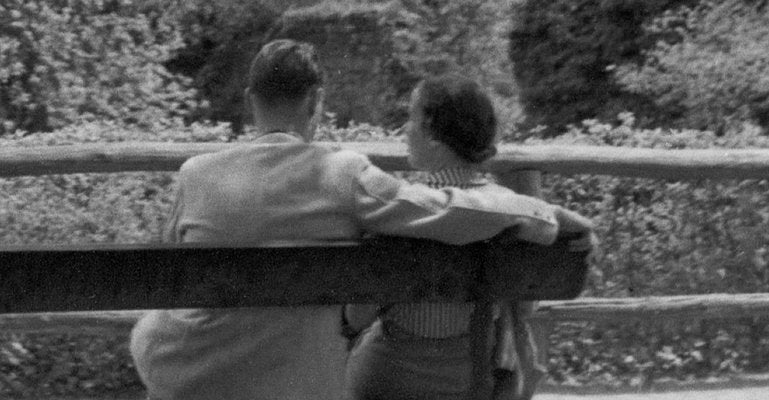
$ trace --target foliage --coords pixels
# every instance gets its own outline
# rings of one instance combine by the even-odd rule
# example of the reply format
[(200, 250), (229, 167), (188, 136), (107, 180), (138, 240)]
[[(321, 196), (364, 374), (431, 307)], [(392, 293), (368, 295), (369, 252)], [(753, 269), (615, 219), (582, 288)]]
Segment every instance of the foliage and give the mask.
[[(211, 120), (229, 122), (237, 135), (248, 119), (242, 99), (250, 58), (280, 27), (276, 22), (288, 6), (272, 1), (228, 0), (219, 2), (170, 0), (63, 0), (48, 2), (14, 0), (0, 8), (0, 90), (0, 134), (20, 129), (30, 132), (60, 128), (80, 121), (112, 120), (146, 129), (146, 125), (169, 119), (183, 118), (186, 122)], [(420, 0), (395, 0), (390, 2), (358, 0), (357, 7), (373, 2), (387, 4), (395, 14), (388, 16), (397, 54), (387, 54), (393, 68), (378, 72), (406, 77), (396, 90), (404, 103), (412, 86), (424, 74), (452, 70), (476, 77), (490, 91), (499, 107), (508, 109), (517, 104), (509, 73), (510, 62), (502, 55), (507, 18), (499, 19), (497, 13), (510, 10), (503, 1), (484, 2), (475, 0), (429, 2)], [(337, 1), (322, 1), (311, 12), (346, 9), (355, 6)], [(384, 113), (393, 117), (392, 127), (404, 121), (404, 104), (394, 104), (395, 109)], [(508, 132), (521, 112), (503, 113), (503, 127)], [(307, 5), (314, 2), (304, 1), (296, 4)]]
[[(174, 174), (162, 172), (138, 172), (110, 174), (78, 174), (0, 179), (0, 244), (59, 243), (148, 243), (157, 241), (173, 202)], [(29, 397), (34, 398), (71, 395), (96, 396), (108, 393), (135, 392), (143, 389), (129, 356), (126, 338), (73, 335), (17, 335), (6, 333), (0, 336), (0, 397)], [(103, 143), (129, 141), (172, 141), (176, 142), (225, 141), (232, 133), (227, 125), (196, 125), (167, 127), (162, 123), (150, 130), (131, 129), (114, 122), (87, 122), (49, 133), (21, 134), (0, 139), (0, 148), (26, 146), (67, 145), (78, 143)]]
[(0, 134), (20, 129), (31, 131), (48, 130), (80, 121), (107, 120), (142, 126), (164, 118), (183, 117), (198, 106), (188, 80), (167, 71), (160, 63), (170, 58), (172, 53), (183, 45), (181, 39), (171, 26), (145, 13), (129, 0), (101, 1), (93, 0), (28, 1), (10, 0), (0, 5), (0, 128)]
[(648, 388), (657, 382), (675, 381), (688, 383), (710, 379), (724, 379), (742, 372), (766, 372), (769, 367), (769, 343), (766, 339), (768, 323), (767, 319), (713, 320), (688, 322), (674, 321), (627, 321), (620, 323), (560, 323), (550, 338), (551, 347), (548, 353), (549, 382), (574, 386), (595, 385), (616, 387), (621, 386)]
[(251, 59), (266, 41), (270, 30), (279, 16), (278, 10), (271, 7), (275, 2), (244, 0), (209, 1), (205, 0), (144, 0), (164, 8), (161, 20), (174, 27), (181, 38), (183, 45), (172, 58), (166, 59), (164, 64), (169, 70), (192, 78), (194, 86), (202, 97), (206, 99), (210, 107), (205, 109), (199, 109), (194, 118), (198, 120), (213, 120), (231, 123), (236, 132), (240, 132), (247, 119), (245, 112), (246, 108), (242, 101), (249, 66)]
[[(704, 293), (716, 291), (752, 292), (763, 290), (769, 283), (769, 276), (765, 272), (767, 265), (763, 255), (769, 250), (769, 202), (764, 194), (769, 188), (767, 180), (722, 181), (702, 180), (689, 182), (597, 176), (547, 177), (548, 200), (569, 206), (593, 218), (602, 241), (602, 253), (598, 258), (588, 292), (605, 296), (631, 296)], [(712, 132), (691, 130), (635, 129), (633, 114), (624, 113), (618, 117), (624, 122), (616, 126), (589, 120), (578, 126), (572, 126), (568, 132), (555, 140), (545, 142), (566, 145), (587, 145), (662, 148), (667, 149), (694, 148), (769, 148), (769, 138), (762, 136), (758, 128), (746, 126), (743, 131), (718, 137)], [(532, 138), (529, 142), (543, 142)]]
[(125, 337), (111, 337), (72, 335), (22, 335), (3, 333), (0, 337), (0, 398), (45, 398), (64, 395), (98, 396), (107, 393), (117, 394), (126, 392), (135, 393), (143, 389), (129, 356), (127, 341)]
[(349, 123), (347, 127), (342, 128), (338, 127), (335, 114), (331, 113), (326, 113), (323, 121), (317, 128), (314, 140), (318, 141), (341, 142), (353, 142), (357, 141), (370, 142), (388, 142), (399, 141), (405, 137), (399, 136), (401, 132), (398, 130), (390, 130), (382, 127), (371, 125), (367, 123)]
[[(601, 243), (599, 253), (591, 270), (585, 295), (603, 297), (692, 294), (717, 292), (734, 293), (763, 292), (769, 283), (769, 202), (765, 195), (769, 187), (767, 180), (723, 181), (700, 180), (684, 182), (592, 176), (550, 176), (545, 178), (546, 198), (590, 216), (596, 224)], [(765, 341), (768, 320), (747, 318), (742, 320), (649, 322), (638, 323), (560, 324), (551, 337), (549, 360), (550, 380), (569, 384), (598, 384), (643, 386), (660, 379), (691, 380), (745, 371), (769, 371), (769, 342)], [(530, 139), (529, 143), (639, 147), (670, 149), (693, 148), (769, 148), (769, 138), (760, 135), (760, 129), (746, 124), (741, 132), (734, 131), (720, 137), (708, 131), (634, 128), (634, 116), (625, 112), (617, 118), (623, 122), (617, 126), (590, 120), (571, 127), (566, 134), (551, 140)]]
[(512, 10), (508, 1), (463, 0), (459, 1), (396, 0), (394, 9), (398, 15), (392, 19), (395, 56), (405, 69), (417, 77), (448, 72), (459, 73), (477, 80), (491, 96), (497, 108), (511, 111), (500, 115), (502, 132), (511, 131), (514, 123), (521, 117), (515, 88), (511, 78), (511, 65), (504, 53), (506, 45), (506, 35)]
[[(242, 75), (231, 64), (258, 45), (276, 7), (243, 0), (218, 3), (196, 1), (165, 8), (160, 0), (65, 0), (24, 2), (12, 0), (0, 4), (0, 117), (6, 129), (0, 147), (130, 141), (230, 141), (238, 125), (190, 123), (190, 119), (211, 117), (238, 122)], [(640, 30), (651, 17), (685, 0), (623, 1), (551, 0), (519, 2), (511, 46), (524, 100), (533, 122), (578, 121), (588, 115), (609, 115), (628, 104), (691, 110), (680, 114), (682, 124), (706, 120), (710, 114), (741, 122), (722, 134), (690, 129), (641, 129), (632, 114), (620, 114), (615, 125), (589, 120), (567, 127), (567, 133), (556, 139), (528, 139), (533, 143), (665, 148), (768, 148), (769, 140), (743, 118), (762, 122), (764, 80), (750, 80), (765, 73), (758, 45), (763, 28), (733, 2), (670, 13), (652, 22), (648, 31)], [(769, 283), (769, 205), (767, 180), (678, 182), (598, 176), (546, 176), (547, 199), (589, 215), (596, 222), (602, 245), (585, 294), (610, 297), (713, 292), (763, 292)], [(561, 324), (553, 335), (549, 367), (553, 381), (640, 385), (663, 378), (686, 379), (769, 368), (769, 346), (765, 319), (664, 324)], [(170, 172), (60, 175), (0, 179), (0, 243), (156, 242), (173, 199), (174, 177)], [(499, 51), (504, 24), (495, 19), (492, 10), (507, 10), (502, 2), (396, 0), (398, 15), (392, 26), (399, 59), (419, 74), (456, 70), (475, 77), (494, 93), (501, 114), (515, 116), (516, 91), (500, 77), (510, 67)], [(7, 334), (0, 339), (0, 396), (100, 395), (108, 391), (135, 390), (140, 387), (125, 347), (125, 339)], [(316, 137), (323, 141), (399, 141), (398, 132), (362, 123), (339, 128), (333, 114), (328, 114)], [(672, 61), (700, 62), (695, 81), (708, 93), (686, 85), (685, 71)], [(212, 102), (212, 113), (202, 112), (193, 85)], [(653, 47), (647, 60), (643, 51), (661, 38), (672, 44)], [(754, 42), (737, 41), (731, 30), (742, 32)], [(651, 102), (649, 88), (665, 90)], [(719, 29), (719, 36), (708, 34), (706, 22)], [(246, 142), (254, 138), (248, 131), (236, 140)], [(505, 130), (506, 140), (519, 137)], [(614, 76), (627, 86), (614, 86)], [(193, 82), (174, 73), (190, 74)], [(624, 88), (638, 92), (628, 98)], [(35, 131), (61, 127), (52, 133)], [(605, 71), (619, 64), (618, 73)], [(629, 61), (643, 63), (636, 69)]]
[(678, 126), (715, 130), (720, 133), (728, 129), (738, 129), (742, 121), (752, 120), (765, 128), (769, 127), (769, 58), (766, 50), (769, 46), (769, 7), (762, 1), (729, 0), (725, 1), (706, 1), (693, 9), (683, 8), (655, 19), (648, 27), (649, 32), (673, 31), (683, 39), (676, 43), (660, 42), (648, 52), (642, 65), (624, 65), (616, 71), (617, 80), (628, 90), (653, 99), (656, 105), (667, 113)]
[[(520, 87), (522, 101), (529, 126), (545, 125), (549, 134), (558, 133), (570, 123), (577, 123), (588, 118), (612, 118), (619, 112), (629, 109), (647, 116), (657, 115), (650, 99), (624, 92), (612, 79), (611, 66), (641, 61), (643, 51), (663, 37), (642, 30), (643, 23), (653, 16), (673, 7), (697, 2), (694, 0), (626, 0), (614, 1), (592, 0), (528, 0), (514, 5), (512, 29), (510, 33), (509, 53), (515, 77)], [(663, 38), (674, 41), (675, 37)]]

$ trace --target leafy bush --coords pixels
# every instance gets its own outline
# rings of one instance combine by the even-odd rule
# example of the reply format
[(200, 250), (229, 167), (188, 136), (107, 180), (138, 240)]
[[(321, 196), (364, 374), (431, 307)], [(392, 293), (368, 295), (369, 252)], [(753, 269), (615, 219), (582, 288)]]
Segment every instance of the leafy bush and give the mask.
[(245, 0), (208, 1), (204, 0), (187, 1), (183, 0), (144, 0), (164, 9), (161, 20), (173, 27), (184, 44), (171, 57), (160, 61), (171, 71), (192, 78), (192, 83), (202, 98), (208, 102), (209, 108), (199, 109), (193, 119), (222, 121), (232, 124), (235, 132), (240, 132), (247, 120), (246, 107), (242, 102), (243, 94), (251, 59), (266, 41), (270, 30), (280, 15), (276, 7), (285, 7), (272, 2)]
[[(769, 202), (764, 194), (769, 187), (767, 180), (721, 181), (703, 180), (688, 182), (597, 176), (573, 176), (569, 177), (548, 177), (545, 184), (549, 200), (574, 208), (593, 218), (602, 241), (602, 253), (597, 260), (597, 267), (588, 292), (605, 296), (639, 296), (655, 294), (684, 294), (720, 291), (753, 292), (763, 290), (769, 283), (763, 271), (767, 266), (761, 255), (769, 249)], [(547, 143), (675, 149), (686, 148), (769, 148), (769, 139), (761, 135), (759, 129), (751, 128), (720, 137), (711, 132), (690, 130), (634, 129), (632, 114), (621, 114), (622, 125), (614, 126), (589, 120), (578, 126), (574, 126), (564, 135)], [(543, 142), (533, 139), (528, 142)]]
[(693, 382), (716, 378), (721, 380), (743, 372), (766, 372), (769, 368), (769, 343), (766, 339), (768, 321), (763, 318), (735, 321), (726, 319), (689, 322), (673, 321), (626, 321), (614, 323), (560, 323), (550, 337), (551, 348), (548, 353), (549, 383), (574, 386), (591, 385), (599, 386), (648, 388), (658, 382)]
[(642, 51), (654, 45), (658, 39), (676, 41), (674, 36), (665, 37), (642, 30), (642, 26), (650, 18), (668, 9), (685, 4), (694, 4), (697, 0), (629, 0), (613, 1), (591, 0), (528, 0), (515, 3), (512, 15), (513, 26), (510, 34), (509, 53), (515, 77), (520, 86), (522, 102), (529, 126), (543, 125), (548, 126), (547, 134), (558, 133), (568, 125), (589, 118), (612, 118), (620, 111), (631, 110), (644, 116), (656, 116), (656, 111), (650, 99), (625, 92), (614, 82), (611, 67), (615, 65), (642, 61)]
[(37, 131), (59, 128), (78, 121), (107, 120), (143, 126), (165, 118), (183, 117), (198, 106), (188, 79), (168, 72), (162, 65), (183, 43), (173, 27), (156, 18), (128, 0), (105, 1), (89, 0), (33, 1), (9, 0), (0, 5), (0, 112), (0, 134), (18, 129)]
[[(721, 181), (702, 180), (685, 182), (600, 176), (547, 176), (544, 184), (547, 199), (590, 216), (596, 224), (601, 243), (600, 250), (590, 274), (585, 295), (603, 297), (627, 297), (710, 293), (714, 292), (741, 293), (763, 292), (769, 283), (769, 202), (765, 195), (769, 187), (767, 180)], [(656, 380), (690, 380), (745, 371), (769, 371), (769, 343), (765, 340), (768, 320), (762, 318), (737, 320), (723, 320), (654, 322), (578, 323), (560, 324), (550, 338), (549, 367), (551, 381), (572, 384), (646, 385)], [(529, 143), (541, 143), (678, 149), (683, 148), (769, 148), (769, 138), (761, 135), (759, 129), (747, 126), (740, 132), (732, 132), (720, 137), (711, 132), (691, 130), (636, 129), (633, 114), (621, 114), (618, 127), (589, 119), (555, 140), (530, 139)]]
[[(248, 119), (242, 97), (250, 59), (257, 50), (279, 30), (278, 22), (287, 5), (272, 1), (229, 0), (220, 2), (144, 0), (62, 0), (47, 2), (14, 0), (0, 8), (0, 134), (21, 130), (34, 132), (60, 128), (81, 121), (112, 120), (144, 129), (167, 119), (183, 118), (186, 122), (212, 120), (231, 123), (236, 134), (241, 132)], [(394, 75), (391, 86), (401, 103), (388, 105), (393, 110), (381, 111), (389, 120), (375, 120), (393, 126), (403, 123), (408, 92), (423, 74), (452, 70), (478, 77), (500, 106), (510, 109), (518, 104), (510, 80), (510, 62), (502, 55), (507, 19), (498, 19), (498, 12), (509, 13), (506, 2), (394, 0), (390, 2), (360, 1), (353, 5), (337, 1), (325, 1), (308, 12), (371, 6), (366, 3), (387, 3), (394, 14), (384, 17), (383, 36), (395, 42), (396, 52), (385, 56), (389, 62), (374, 65), (368, 74), (377, 73), (377, 78)], [(510, 131), (519, 111), (503, 114), (503, 129)], [(366, 75), (354, 62), (346, 75)], [(349, 108), (361, 107), (345, 98)], [(377, 47), (380, 41), (361, 45)], [(340, 25), (356, 21), (339, 20)], [(308, 5), (314, 1), (304, 1), (299, 5)]]
[(491, 1), (475, 0), (449, 1), (395, 0), (393, 9), (399, 14), (390, 21), (393, 26), (394, 57), (414, 76), (409, 88), (421, 77), (448, 72), (456, 72), (476, 79), (489, 93), (498, 108), (510, 111), (500, 115), (501, 132), (509, 133), (513, 126), (521, 117), (516, 90), (511, 77), (511, 63), (505, 55), (507, 29), (512, 12), (510, 2), (498, 0)]
[[(138, 172), (110, 174), (76, 174), (0, 179), (0, 244), (61, 243), (146, 243), (157, 242), (172, 205), (175, 178), (172, 172)], [(95, 335), (55, 335), (3, 333), (0, 337), (0, 397), (19, 397), (36, 398), (56, 396), (99, 396), (128, 392), (134, 393), (144, 390), (130, 359), (127, 337), (106, 337)], [(146, 131), (127, 128), (116, 122), (87, 122), (52, 132), (0, 137), (0, 147), (62, 145), (132, 141), (173, 141), (177, 142), (224, 141), (232, 134), (228, 125), (207, 126), (194, 124), (185, 127), (178, 123), (171, 127), (160, 124)]]
[(0, 335), (0, 396), (4, 398), (48, 398), (54, 396), (102, 396), (108, 394), (136, 393), (142, 391), (143, 387), (136, 373), (129, 354), (127, 337), (110, 337), (83, 335), (23, 335), (4, 333)]
[(674, 31), (682, 40), (674, 44), (660, 42), (646, 54), (645, 62), (641, 65), (624, 65), (616, 71), (617, 80), (629, 91), (651, 98), (660, 109), (665, 111), (678, 126), (715, 130), (720, 133), (727, 129), (740, 129), (741, 122), (752, 120), (765, 128), (769, 127), (769, 58), (766, 50), (769, 46), (769, 9), (764, 2), (730, 0), (726, 1), (707, 1), (695, 8), (684, 8), (663, 15), (650, 24), (649, 32)]

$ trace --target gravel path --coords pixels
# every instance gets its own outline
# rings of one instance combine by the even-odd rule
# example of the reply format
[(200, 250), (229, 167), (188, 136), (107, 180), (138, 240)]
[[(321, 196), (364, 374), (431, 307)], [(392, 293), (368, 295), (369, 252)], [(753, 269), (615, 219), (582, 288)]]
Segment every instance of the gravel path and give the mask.
[(645, 400), (769, 400), (769, 387), (758, 387), (754, 388), (724, 389), (693, 390), (649, 393), (650, 392), (634, 393), (612, 394), (559, 394), (543, 393), (535, 395), (533, 400)]

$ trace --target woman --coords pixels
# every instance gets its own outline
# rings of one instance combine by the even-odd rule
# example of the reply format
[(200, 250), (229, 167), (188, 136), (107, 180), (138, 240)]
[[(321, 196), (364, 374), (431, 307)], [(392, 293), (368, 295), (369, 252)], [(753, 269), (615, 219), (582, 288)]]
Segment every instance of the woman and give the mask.
[[(471, 383), (472, 363), (468, 333), (470, 318), (474, 307), (472, 303), (439, 303), (440, 297), (434, 297), (430, 303), (398, 304), (382, 307), (378, 318), (357, 340), (348, 360), (346, 376), (348, 397), (355, 400), (398, 399), (466, 399)], [(410, 165), (425, 172), (424, 183), (434, 188), (454, 187), (481, 193), (508, 190), (488, 181), (480, 171), (481, 164), (496, 153), (495, 143), (496, 121), (492, 103), (475, 82), (459, 76), (449, 75), (427, 79), (420, 83), (412, 93), (407, 132)], [(562, 229), (590, 232), (590, 222), (572, 212), (559, 208), (557, 215)], [(591, 243), (584, 241), (573, 243), (573, 250), (589, 248)], [(520, 238), (537, 243), (539, 238), (534, 231)], [(509, 318), (508, 310), (497, 309), (497, 315), (504, 315)]]

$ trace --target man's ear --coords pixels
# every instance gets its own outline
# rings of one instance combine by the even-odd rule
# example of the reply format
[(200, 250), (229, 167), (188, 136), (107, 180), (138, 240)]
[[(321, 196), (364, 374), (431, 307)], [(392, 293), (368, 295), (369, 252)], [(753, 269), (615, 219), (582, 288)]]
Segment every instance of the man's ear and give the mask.
[(244, 102), (246, 109), (246, 111), (250, 114), (252, 114), (255, 106), (253, 97), (249, 87), (248, 87), (244, 89)]
[(255, 97), (248, 86), (244, 91), (244, 100), (243, 104), (245, 116), (246, 116), (245, 121), (247, 124), (251, 124), (255, 123), (259, 119), (257, 116), (257, 105)]
[(431, 127), (432, 123), (431, 119), (427, 117), (423, 117), (421, 121), (421, 129), (419, 130), (426, 140), (425, 140), (428, 146), (434, 149), (438, 148), (442, 143), (434, 138), (432, 134)]

